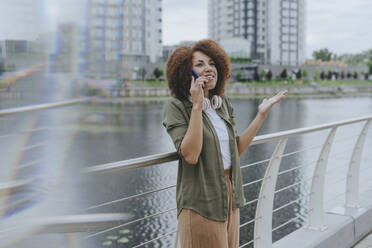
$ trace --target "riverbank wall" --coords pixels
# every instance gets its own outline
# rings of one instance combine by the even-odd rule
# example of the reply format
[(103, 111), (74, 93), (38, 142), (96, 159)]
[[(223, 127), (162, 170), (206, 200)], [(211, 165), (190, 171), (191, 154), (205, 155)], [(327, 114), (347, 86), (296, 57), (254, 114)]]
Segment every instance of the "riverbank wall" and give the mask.
[[(263, 97), (272, 95), (283, 89), (288, 90), (288, 96), (298, 97), (335, 96), (345, 96), (372, 95), (372, 85), (367, 84), (363, 85), (341, 85), (321, 86), (317, 85), (307, 86), (298, 86), (294, 85), (286, 86), (252, 86), (241, 84), (237, 84), (226, 87), (226, 92), (228, 96), (237, 97)], [(111, 89), (107, 95), (111, 98), (134, 97), (163, 97), (170, 96), (170, 92), (168, 88), (162, 87), (138, 87), (134, 86), (132, 87), (128, 87), (124, 89)]]

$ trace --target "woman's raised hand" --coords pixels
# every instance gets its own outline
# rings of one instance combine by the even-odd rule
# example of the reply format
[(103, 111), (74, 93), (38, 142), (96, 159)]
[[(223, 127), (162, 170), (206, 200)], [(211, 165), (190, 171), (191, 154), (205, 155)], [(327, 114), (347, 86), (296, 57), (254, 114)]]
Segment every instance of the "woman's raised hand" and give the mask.
[(206, 79), (207, 78), (200, 76), (202, 77), (200, 77), (196, 79), (193, 76), (192, 78), (190, 90), (190, 94), (192, 99), (193, 105), (193, 106), (200, 107), (202, 110), (203, 106), (203, 102), (204, 98), (203, 88), (204, 82)]
[(287, 90), (283, 90), (279, 92), (274, 96), (270, 98), (264, 98), (261, 104), (259, 105), (258, 110), (259, 114), (263, 116), (265, 119), (267, 114), (274, 105), (282, 100), (282, 99), (286, 94), (288, 92)]

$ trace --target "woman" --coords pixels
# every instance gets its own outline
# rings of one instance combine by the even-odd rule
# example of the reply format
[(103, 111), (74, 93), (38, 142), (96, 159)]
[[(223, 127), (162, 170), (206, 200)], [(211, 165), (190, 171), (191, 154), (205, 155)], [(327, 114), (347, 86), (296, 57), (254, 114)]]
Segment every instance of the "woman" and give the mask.
[[(178, 168), (176, 195), (178, 214), (178, 226), (182, 248), (197, 248), (201, 247), (226, 248), (239, 247), (239, 208), (244, 205), (244, 198), (239, 157), (247, 148), (262, 124), (272, 106), (284, 97), (286, 91), (279, 92), (276, 96), (265, 100), (259, 105), (257, 115), (247, 129), (239, 137), (236, 130), (232, 105), (224, 93), (226, 82), (230, 75), (230, 64), (228, 56), (218, 44), (211, 40), (201, 40), (192, 47), (183, 46), (176, 49), (168, 59), (166, 73), (169, 88), (173, 97), (165, 106), (163, 124), (173, 141), (180, 158)], [(192, 69), (195, 73), (193, 77)]]

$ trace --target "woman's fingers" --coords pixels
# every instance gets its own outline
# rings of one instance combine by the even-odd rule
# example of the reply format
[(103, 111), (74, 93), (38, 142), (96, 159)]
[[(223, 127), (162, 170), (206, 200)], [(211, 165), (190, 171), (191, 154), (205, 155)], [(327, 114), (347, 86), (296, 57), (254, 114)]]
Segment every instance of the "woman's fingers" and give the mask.
[(272, 101), (273, 105), (274, 104), (278, 102), (285, 96), (288, 91), (287, 90), (283, 90), (279, 92), (274, 96), (269, 99)]

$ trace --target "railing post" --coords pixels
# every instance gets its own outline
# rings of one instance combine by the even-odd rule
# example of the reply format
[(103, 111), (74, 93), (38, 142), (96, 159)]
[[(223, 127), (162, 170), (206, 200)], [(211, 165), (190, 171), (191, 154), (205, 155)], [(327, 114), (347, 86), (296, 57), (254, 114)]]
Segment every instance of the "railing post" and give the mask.
[(285, 138), (280, 140), (273, 153), (270, 161), (265, 173), (264, 179), (262, 183), (260, 191), (257, 205), (256, 210), (256, 220), (254, 228), (254, 248), (268, 248), (272, 247), (272, 217), (274, 197), (276, 183), (282, 154), (283, 154), (288, 138)]
[(309, 213), (308, 228), (310, 229), (322, 231), (327, 228), (324, 223), (324, 189), (325, 179), (329, 153), (333, 142), (337, 127), (333, 127), (330, 132), (323, 146), (316, 164), (313, 177), (312, 178), (311, 187)]
[(346, 184), (346, 190), (345, 207), (349, 207), (358, 208), (359, 206), (358, 202), (359, 192), (359, 176), (361, 157), (364, 145), (367, 132), (371, 122), (369, 119), (365, 124), (358, 138), (353, 151), (349, 165)]

